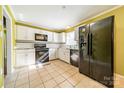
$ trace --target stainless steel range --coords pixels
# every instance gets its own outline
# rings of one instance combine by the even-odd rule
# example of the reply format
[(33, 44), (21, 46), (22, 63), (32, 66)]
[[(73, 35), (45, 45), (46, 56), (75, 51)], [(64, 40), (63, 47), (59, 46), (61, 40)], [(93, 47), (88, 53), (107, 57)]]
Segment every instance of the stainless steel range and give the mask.
[(34, 45), (35, 49), (35, 54), (36, 60), (36, 64), (40, 63), (44, 63), (49, 61), (49, 48), (46, 48), (46, 44), (36, 44)]

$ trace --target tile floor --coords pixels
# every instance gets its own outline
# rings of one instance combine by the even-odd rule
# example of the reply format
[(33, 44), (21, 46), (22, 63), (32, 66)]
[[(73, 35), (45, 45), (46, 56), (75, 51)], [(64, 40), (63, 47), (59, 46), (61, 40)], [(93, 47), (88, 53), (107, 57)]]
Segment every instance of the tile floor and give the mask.
[(21, 68), (16, 69), (14, 73), (5, 77), (5, 88), (105, 88), (105, 86), (91, 79), (84, 75), (79, 73), (78, 68), (75, 67), (70, 65), (70, 64), (65, 63), (59, 60), (53, 60), (55, 61), (50, 61), (50, 62), (44, 65), (40, 64), (41, 65), (33, 65)]

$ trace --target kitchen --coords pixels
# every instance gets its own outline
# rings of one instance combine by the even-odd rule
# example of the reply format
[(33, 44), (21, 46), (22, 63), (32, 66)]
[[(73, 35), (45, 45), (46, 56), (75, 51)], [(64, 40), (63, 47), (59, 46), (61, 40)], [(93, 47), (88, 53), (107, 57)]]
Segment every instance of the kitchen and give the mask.
[[(76, 37), (74, 33), (76, 32), (72, 32), (66, 33), (64, 32), (60, 33), (45, 31), (33, 28), (26, 27), (24, 26), (16, 25), (17, 29), (17, 36), (16, 34), (17, 40), (16, 53), (17, 57), (16, 55), (17, 62), (16, 60), (16, 65), (17, 67), (19, 63), (19, 67), (20, 66), (26, 65), (26, 59), (23, 65), (23, 61), (22, 63), (23, 57), (22, 59), (20, 55), (18, 55), (21, 53), (25, 56), (28, 52), (28, 50), (31, 54), (32, 52), (32, 57), (29, 57), (30, 60), (34, 60), (34, 61), (32, 61), (34, 63), (28, 63), (31, 64), (35, 64), (35, 55), (35, 51), (34, 44), (45, 44), (47, 49), (48, 47), (49, 49), (49, 60), (54, 60), (59, 58), (60, 59), (68, 63), (70, 63), (70, 48), (73, 49), (78, 49), (78, 44), (75, 37)], [(39, 39), (38, 41), (36, 40), (35, 39), (35, 35), (36, 33), (40, 35), (46, 35), (48, 36), (48, 40), (40, 40), (42, 41), (41, 43)], [(30, 61), (28, 61), (30, 62), (32, 62)], [(24, 39), (26, 40), (23, 40)], [(18, 53), (19, 51), (19, 54)], [(31, 58), (33, 59), (30, 59)]]
[[(6, 17), (3, 19), (3, 24), (7, 22), (8, 18), (7, 17), (7, 9), (10, 9), (14, 15), (16, 19), (15, 23), (13, 27), (14, 29), (12, 35), (12, 43), (8, 43), (12, 46), (12, 51), (10, 55), (12, 56), (12, 61), (8, 60), (8, 55), (5, 57), (4, 55), (4, 61), (8, 61), (4, 63), (4, 75), (5, 75), (4, 82), (5, 82), (4, 87), (9, 88), (69, 88), (104, 88), (111, 87), (109, 88), (119, 87), (123, 87), (123, 71), (118, 68), (121, 66), (116, 63), (114, 57), (116, 53), (115, 46), (115, 23), (120, 21), (121, 16), (124, 12), (119, 12), (123, 10), (124, 6), (110, 5), (101, 6), (93, 5), (95, 6), (90, 5), (84, 6), (70, 6), (66, 5), (52, 6), (47, 5), (45, 6), (28, 6), (24, 5), (24, 6), (11, 5), (10, 7), (6, 6), (3, 7), (4, 13), (2, 14)], [(6, 40), (9, 42), (8, 35), (9, 27), (3, 27), (7, 34)], [(116, 80), (112, 80), (115, 74), (117, 74), (119, 80), (116, 86)], [(36, 9), (35, 13), (32, 12), (31, 9)], [(90, 12), (88, 16), (88, 11), (90, 11), (93, 10), (95, 11)], [(79, 22), (82, 18), (83, 20), (80, 24)], [(76, 12), (73, 12), (72, 9), (75, 9)], [(86, 11), (82, 11), (83, 9), (87, 9)], [(75, 25), (77, 22), (78, 19), (78, 24)], [(116, 24), (118, 28), (120, 27)], [(8, 46), (7, 44), (3, 46)]]

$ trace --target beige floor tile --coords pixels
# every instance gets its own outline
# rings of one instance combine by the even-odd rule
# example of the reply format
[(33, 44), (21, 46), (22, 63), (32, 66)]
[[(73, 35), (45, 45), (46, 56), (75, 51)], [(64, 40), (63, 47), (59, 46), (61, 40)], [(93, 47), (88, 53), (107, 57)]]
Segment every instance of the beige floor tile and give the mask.
[(70, 70), (67, 71), (68, 73), (72, 75), (76, 74), (76, 72), (70, 69)]
[(7, 84), (13, 82), (15, 82), (16, 78), (17, 80), (17, 75), (12, 76), (14, 75), (12, 75), (10, 76), (5, 77), (4, 83)]
[(48, 71), (44, 70), (46, 71), (39, 73), (41, 77), (45, 76), (49, 74)]
[(37, 70), (39, 71), (37, 72), (41, 73), (47, 70), (45, 68), (41, 68)]
[(45, 87), (48, 88), (52, 88), (56, 86), (58, 84), (52, 79), (44, 83)]
[(85, 78), (79, 82), (75, 87), (80, 88), (107, 88), (105, 86), (89, 78)]
[(25, 75), (19, 75), (17, 78), (18, 80), (24, 78), (28, 78), (28, 74), (23, 74)]
[(29, 88), (29, 83), (27, 83), (17, 86), (14, 87), (16, 88)]
[[(69, 87), (69, 88), (73, 87), (82, 88), (82, 87), (87, 88), (94, 88), (101, 87), (99, 88), (105, 87), (105, 86), (91, 79), (84, 75), (79, 73), (78, 68), (59, 60), (53, 60), (55, 61), (50, 61), (49, 64), (39, 65), (32, 65), (28, 67), (24, 67), (16, 69), (15, 72), (15, 73), (8, 75), (5, 79), (5, 87), (15, 87), (13, 86), (20, 88), (26, 88), (30, 87), (35, 88), (41, 88), (45, 87), (54, 88), (58, 88), (60, 87), (65, 88)], [(117, 82), (116, 87), (124, 87), (121, 85), (124, 85), (124, 81), (122, 81), (118, 83)], [(14, 83), (15, 81), (15, 85)], [(42, 82), (39, 82), (40, 81)]]
[(55, 72), (55, 69), (48, 69), (46, 70), (50, 73)]
[(33, 75), (38, 74), (38, 71), (32, 70), (30, 72), (29, 70), (29, 75)]
[(42, 87), (42, 83), (40, 79), (35, 79), (37, 80), (30, 81), (30, 88), (41, 87)]
[(20, 76), (24, 75), (28, 75), (28, 71), (23, 71), (25, 72), (21, 71), (19, 74)]
[(28, 78), (23, 78), (18, 80), (17, 79), (15, 86), (25, 85), (23, 84), (28, 83), (29, 83), (29, 82)]
[(53, 78), (52, 77), (50, 74), (46, 74), (48, 75), (45, 75), (42, 77), (41, 78), (42, 81), (45, 82)]
[(59, 75), (59, 76), (54, 78), (54, 79), (57, 83), (58, 84), (62, 83), (65, 79), (63, 76)]
[(8, 83), (3, 86), (6, 88), (14, 88), (14, 86), (15, 82), (10, 82), (12, 83)]
[(66, 72), (62, 73), (64, 74), (60, 74), (66, 79), (67, 79), (72, 75), (70, 73)]
[(29, 80), (31, 81), (35, 80), (40, 79), (40, 76), (38, 75), (31, 75), (33, 76), (29, 76)]
[(59, 76), (60, 75), (57, 71), (53, 70), (55, 71), (49, 74), (53, 77), (53, 78)]
[[(45, 88), (43, 84), (41, 84), (34, 87), (32, 87), (32, 88)], [(31, 88), (31, 87), (30, 88)]]
[(74, 77), (71, 77), (67, 79), (70, 83), (74, 86), (79, 83), (79, 80)]
[(57, 70), (55, 71), (57, 71), (61, 74), (63, 74), (65, 71), (61, 69)]
[(65, 81), (58, 85), (62, 88), (72, 88), (73, 87), (67, 80)]

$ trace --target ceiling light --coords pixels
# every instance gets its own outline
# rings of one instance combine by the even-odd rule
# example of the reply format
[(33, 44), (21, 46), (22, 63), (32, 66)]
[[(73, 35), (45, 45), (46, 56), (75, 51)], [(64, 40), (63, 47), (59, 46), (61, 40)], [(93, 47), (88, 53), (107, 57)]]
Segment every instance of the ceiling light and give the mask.
[(65, 27), (68, 29), (71, 27), (69, 26)]
[(62, 9), (65, 9), (67, 7), (64, 5), (63, 4)]

